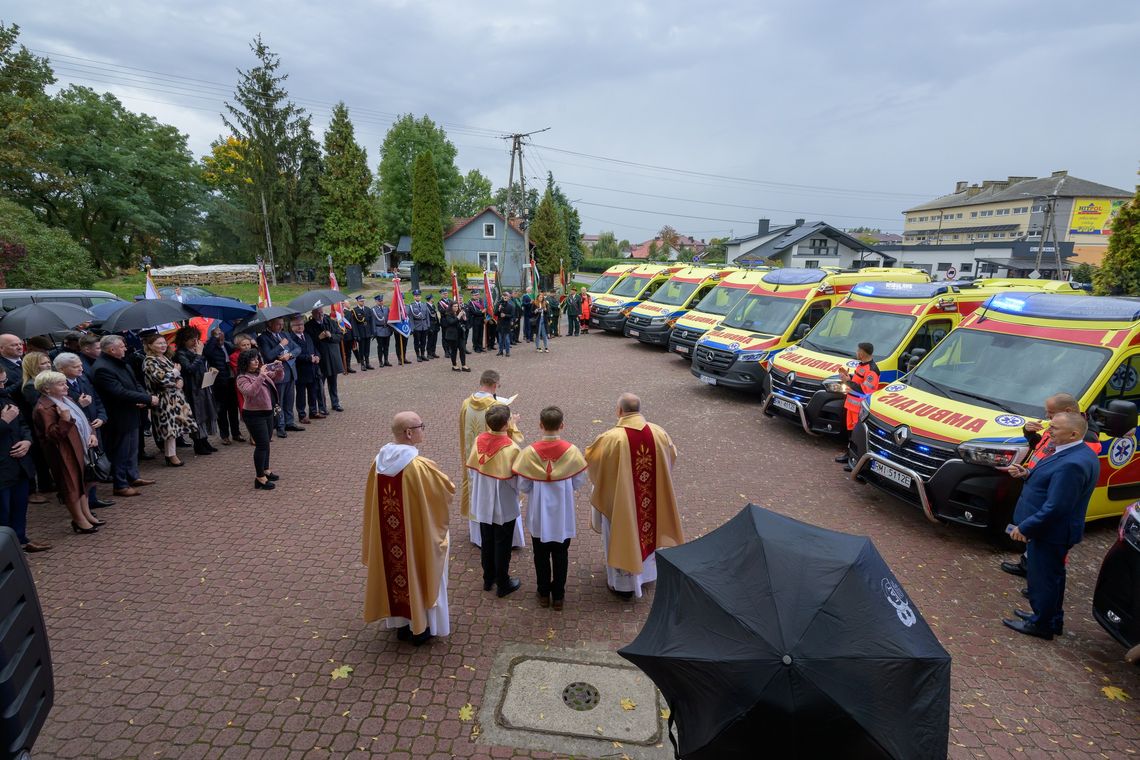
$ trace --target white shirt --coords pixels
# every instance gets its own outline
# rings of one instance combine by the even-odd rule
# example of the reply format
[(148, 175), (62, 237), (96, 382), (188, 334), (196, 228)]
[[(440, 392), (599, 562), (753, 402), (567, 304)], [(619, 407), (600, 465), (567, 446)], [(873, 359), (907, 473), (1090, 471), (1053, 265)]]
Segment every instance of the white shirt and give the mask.
[(1054, 454), (1079, 445), (1087, 445), (1085, 441), (1079, 439), (1071, 443), (1057, 446), (1054, 450)]
[(572, 477), (558, 481), (533, 481), (519, 476), (519, 491), (528, 495), (527, 520), (527, 530), (541, 542), (561, 542), (576, 537), (575, 493), (589, 482), (588, 473), (584, 471)]
[(471, 500), (470, 509), (470, 517), (473, 521), (490, 524), (504, 524), (518, 518), (521, 512), (519, 503), (518, 482), (520, 478), (516, 476), (503, 480), (490, 477), (468, 467)]

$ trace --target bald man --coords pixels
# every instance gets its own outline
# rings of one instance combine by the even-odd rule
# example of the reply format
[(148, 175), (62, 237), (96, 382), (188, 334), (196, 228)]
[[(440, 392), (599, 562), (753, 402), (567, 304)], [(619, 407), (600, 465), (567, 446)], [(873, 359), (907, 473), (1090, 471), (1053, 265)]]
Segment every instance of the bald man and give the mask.
[(606, 555), (608, 588), (623, 599), (642, 596), (642, 585), (656, 581), (655, 549), (678, 545), (684, 541), (672, 483), (672, 471), (677, 452), (667, 433), (660, 427), (647, 422), (641, 413), (641, 400), (630, 392), (619, 397), (616, 425), (598, 437), (585, 451), (588, 473), (594, 487), (591, 502), (594, 508), (592, 526), (602, 534)]
[(425, 441), (425, 424), (416, 412), (401, 412), (392, 419), (392, 441), (383, 446), (370, 468), (364, 502), (362, 561), (367, 568), (364, 616), (366, 622), (380, 620), (385, 627), (397, 629), (397, 639), (419, 646), (435, 636), (448, 636), (450, 631), (447, 589), (449, 504), (456, 488), (434, 462), (419, 455), (418, 446)]
[(11, 334), (0, 334), (0, 366), (4, 371), (7, 379), (3, 388), (13, 393), (17, 393), (22, 384), (22, 371), (21, 362), (24, 352), (23, 342), (18, 336)]
[(1037, 463), (1029, 473), (1014, 511), (1010, 534), (1014, 540), (1027, 542), (1028, 596), (1032, 611), (1013, 610), (1017, 619), (1003, 619), (1003, 624), (1020, 633), (1048, 640), (1063, 630), (1063, 601), (1066, 577), (1065, 558), (1071, 548), (1082, 540), (1088, 505), (1099, 475), (1099, 459), (1083, 441), (1088, 425), (1080, 413), (1062, 412), (1054, 415), (1050, 429), (1055, 451)]

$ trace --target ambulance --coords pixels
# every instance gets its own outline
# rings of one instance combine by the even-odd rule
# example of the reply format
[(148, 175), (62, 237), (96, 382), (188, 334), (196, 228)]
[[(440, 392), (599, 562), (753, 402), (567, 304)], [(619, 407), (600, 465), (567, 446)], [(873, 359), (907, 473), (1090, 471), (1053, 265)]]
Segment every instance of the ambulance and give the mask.
[(626, 319), (633, 308), (650, 296), (676, 272), (685, 267), (684, 264), (659, 265), (651, 264), (635, 265), (625, 272), (624, 276), (606, 294), (597, 296), (591, 305), (590, 327), (599, 327), (609, 332), (622, 332)]
[(709, 330), (717, 326), (746, 294), (772, 268), (763, 267), (744, 270), (735, 270), (728, 274), (699, 302), (687, 313), (678, 319), (670, 336), (669, 351), (691, 360), (694, 347), (699, 339)]
[(631, 311), (625, 323), (624, 336), (637, 338), (640, 342), (656, 345), (668, 346), (671, 334), (677, 321), (716, 287), (725, 276), (735, 271), (735, 267), (709, 267), (693, 266), (681, 269), (656, 290), (654, 294)]
[(1023, 482), (994, 468), (1024, 461), (1029, 448), (1021, 427), (1029, 420), (1044, 421), (1044, 399), (1061, 391), (1075, 396), (1099, 438), (1100, 474), (1087, 514), (1088, 521), (1117, 516), (1140, 497), (1140, 459), (1137, 454), (1137, 406), (1140, 402), (1140, 300), (1103, 297), (1072, 298), (1054, 293), (1011, 292), (992, 296), (982, 307), (967, 317), (906, 376), (886, 385), (862, 404), (861, 423), (853, 433), (854, 475), (921, 509), (928, 519), (989, 528), (1002, 535), (1009, 522)]
[(948, 282), (925, 283), (869, 282), (856, 285), (845, 299), (804, 336), (799, 345), (781, 353), (772, 363), (770, 371), (772, 391), (762, 409), (766, 416), (781, 416), (802, 426), (807, 433), (846, 434), (844, 403), (846, 397), (838, 371), (856, 367), (855, 350), (861, 341), (874, 344), (874, 359), (880, 370), (880, 386), (893, 382), (941, 341), (962, 320), (992, 296), (1013, 290), (1062, 292), (1070, 296), (1086, 294), (1071, 283), (1028, 279), (983, 279), (961, 286)]
[(691, 373), (703, 383), (750, 391), (763, 395), (767, 393), (767, 367), (772, 357), (786, 346), (802, 337), (837, 302), (843, 298), (854, 285), (864, 281), (894, 279), (902, 281), (929, 282), (929, 275), (921, 270), (871, 267), (856, 271), (797, 268), (781, 268), (765, 273), (719, 324), (699, 339), (694, 349)]
[(587, 292), (592, 300), (598, 297), (606, 294), (631, 270), (636, 268), (637, 264), (630, 264), (628, 265), (615, 265), (608, 268), (588, 287)]

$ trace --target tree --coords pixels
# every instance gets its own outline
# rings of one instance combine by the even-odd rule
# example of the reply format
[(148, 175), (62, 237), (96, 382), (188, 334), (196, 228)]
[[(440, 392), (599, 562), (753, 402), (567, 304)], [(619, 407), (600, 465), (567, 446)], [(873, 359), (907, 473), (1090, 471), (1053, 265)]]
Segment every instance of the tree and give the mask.
[(1140, 295), (1140, 188), (1133, 199), (1122, 207), (1112, 223), (1112, 232), (1105, 255), (1099, 268), (1093, 276), (1094, 292), (1101, 295)]
[(711, 238), (705, 248), (704, 254), (702, 258), (702, 262), (726, 262), (727, 250), (726, 243), (728, 238), (721, 238)]
[(1072, 268), (1070, 276), (1072, 281), (1080, 283), (1089, 284), (1093, 283), (1094, 269), (1089, 263), (1081, 263)]
[[(323, 227), (323, 218), (321, 206), (321, 180), (324, 172), (320, 146), (311, 133), (311, 118), (305, 117), (302, 122), (298, 154), (299, 160), (298, 173), (292, 205), (293, 238), (295, 243), (295, 256), (285, 262), (289, 270), (297, 269), (297, 261), (303, 258), (312, 260), (318, 252), (318, 243)], [(369, 187), (365, 187), (366, 195), (370, 189), (371, 178), (365, 155), (363, 171), (368, 175)], [(374, 214), (374, 205), (369, 198), (370, 213)], [(372, 219), (375, 227), (375, 218), (373, 214)]]
[(324, 220), (316, 247), (322, 258), (332, 256), (335, 267), (351, 264), (366, 266), (372, 263), (378, 256), (380, 241), (374, 205), (370, 197), (372, 177), (368, 168), (366, 153), (355, 140), (354, 130), (345, 104), (341, 102), (334, 107), (330, 123), (324, 137), (324, 171), (320, 178), (320, 212)]
[(384, 240), (395, 242), (403, 235), (411, 234), (412, 224), (413, 186), (414, 163), (421, 154), (429, 153), (432, 157), (440, 206), (440, 228), (449, 224), (450, 218), (444, 214), (452, 208), (452, 200), (461, 183), (461, 177), (455, 164), (456, 148), (448, 139), (445, 131), (425, 115), (417, 121), (411, 114), (404, 114), (394, 123), (387, 133), (380, 150), (380, 160), (376, 188), (379, 199), (381, 232)]
[(647, 259), (651, 261), (656, 261), (661, 260), (662, 256), (661, 248), (657, 240), (655, 239), (650, 242), (647, 251)]
[(435, 172), (436, 161), (430, 152), (424, 152), (416, 159), (413, 172), (411, 234), (412, 239), (411, 248), (412, 260), (416, 264), (420, 277), (428, 282), (443, 283), (445, 276), (446, 264), (443, 242), (443, 229), (438, 177)]
[(202, 234), (202, 244), (198, 259), (199, 263), (252, 263), (255, 259), (254, 251), (263, 249), (257, 238), (264, 238), (264, 226), (259, 227), (260, 207), (256, 213), (247, 208), (248, 187), (253, 181), (246, 167), (248, 144), (233, 135), (213, 141), (210, 152), (202, 157), (200, 170), (202, 179), (210, 191), (204, 203), (205, 213)]
[(577, 269), (580, 264), (579, 244), (581, 237), (580, 226), (580, 217), (564, 193), (554, 180), (552, 173), (548, 171), (547, 182), (547, 190), (551, 193), (552, 197), (562, 216), (563, 228), (566, 234), (568, 248), (571, 254), (568, 264), (572, 269)]
[(593, 247), (592, 252), (593, 256), (599, 258), (618, 258), (621, 254), (621, 248), (612, 231), (604, 231), (599, 233), (598, 239)]
[(561, 214), (555, 202), (552, 192), (548, 189), (539, 204), (529, 229), (530, 239), (535, 248), (535, 256), (540, 273), (551, 274), (557, 272), (563, 266), (570, 267), (570, 252)]
[(34, 56), (24, 45), (16, 46), (20, 30), (19, 26), (0, 23), (0, 191), (30, 207), (49, 188), (64, 184), (66, 180), (61, 169), (46, 158), (46, 152), (54, 140), (56, 104), (46, 93), (46, 88), (56, 81), (47, 59)]
[(4, 273), (3, 287), (20, 288), (89, 288), (93, 284), (96, 274), (84, 249), (64, 229), (52, 228), (37, 220), (33, 213), (12, 201), (0, 198), (0, 247), (3, 251), (3, 266), (12, 267)]
[(280, 60), (258, 36), (249, 44), (259, 64), (248, 71), (239, 70), (239, 79), (232, 102), (226, 102), (223, 121), (235, 138), (245, 144), (245, 172), (250, 181), (238, 187), (236, 197), (231, 200), (245, 212), (240, 217), (249, 228), (242, 236), (258, 251), (266, 253), (264, 227), (267, 216), (275, 253), (285, 264), (296, 259), (296, 248), (291, 221), (294, 211), (291, 205), (292, 187), (295, 182), (303, 112), (289, 99), (284, 84), (288, 76), (279, 72)]
[(452, 200), (450, 213), (450, 217), (472, 217), (489, 205), (493, 205), (493, 187), (491, 181), (478, 170), (473, 168), (464, 176)]
[(541, 198), (537, 189), (533, 186), (527, 187), (525, 203), (523, 199), (521, 184), (517, 180), (511, 184), (509, 204), (507, 187), (501, 187), (496, 190), (493, 197), (493, 204), (498, 210), (512, 218), (521, 220), (523, 216), (523, 210), (526, 209), (526, 218), (532, 223)]

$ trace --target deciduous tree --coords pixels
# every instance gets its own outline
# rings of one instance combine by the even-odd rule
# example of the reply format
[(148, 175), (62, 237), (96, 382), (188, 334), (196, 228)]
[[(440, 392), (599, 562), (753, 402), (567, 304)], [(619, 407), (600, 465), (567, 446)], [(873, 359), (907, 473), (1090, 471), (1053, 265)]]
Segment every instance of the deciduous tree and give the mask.
[(4, 265), (14, 264), (4, 275), (3, 287), (22, 288), (86, 288), (91, 286), (96, 274), (85, 251), (64, 229), (52, 228), (37, 220), (32, 212), (7, 199), (0, 199), (0, 248), (4, 249), (5, 258)]
[(450, 217), (471, 217), (478, 213), (487, 206), (493, 204), (493, 187), (491, 181), (478, 170), (473, 168), (464, 176), (452, 200)]
[(387, 132), (380, 150), (380, 160), (376, 188), (379, 199), (381, 233), (384, 239), (394, 243), (403, 235), (412, 234), (413, 170), (418, 156), (428, 152), (432, 157), (434, 170), (437, 178), (437, 192), (440, 202), (440, 228), (449, 223), (450, 217), (444, 215), (450, 210), (453, 196), (462, 182), (455, 164), (456, 148), (447, 137), (446, 132), (426, 115), (417, 120), (412, 114), (406, 114), (398, 119)]
[(1123, 206), (1113, 221), (1112, 232), (1106, 252), (1100, 266), (1093, 276), (1094, 292), (1103, 295), (1124, 295), (1131, 296), (1140, 295), (1140, 188), (1133, 199)]

